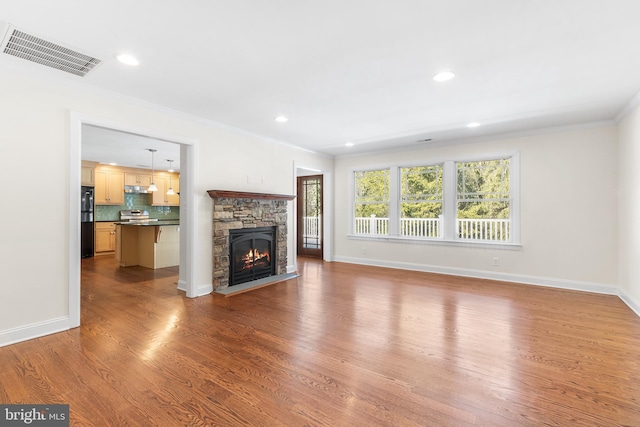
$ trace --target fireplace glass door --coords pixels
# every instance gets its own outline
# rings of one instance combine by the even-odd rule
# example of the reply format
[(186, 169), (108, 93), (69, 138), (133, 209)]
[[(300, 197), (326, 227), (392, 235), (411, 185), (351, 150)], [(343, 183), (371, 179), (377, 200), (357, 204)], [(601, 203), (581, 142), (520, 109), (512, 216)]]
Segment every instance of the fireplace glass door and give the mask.
[(274, 275), (276, 263), (275, 238), (275, 227), (262, 227), (264, 228), (230, 230), (230, 270), (229, 284), (230, 286)]

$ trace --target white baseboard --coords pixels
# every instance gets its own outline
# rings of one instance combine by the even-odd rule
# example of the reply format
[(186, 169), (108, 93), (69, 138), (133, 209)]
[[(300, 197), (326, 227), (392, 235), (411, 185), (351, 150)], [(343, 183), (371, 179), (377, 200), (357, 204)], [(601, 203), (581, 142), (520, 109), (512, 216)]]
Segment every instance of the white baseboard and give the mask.
[(633, 311), (640, 317), (640, 303), (628, 295), (624, 290), (620, 289), (619, 288), (619, 293), (618, 295), (623, 302)]
[(179, 280), (178, 283), (177, 289), (186, 293), (187, 291), (187, 285), (186, 281), (182, 280)]
[[(206, 283), (203, 285), (198, 286), (198, 289), (196, 293), (196, 298), (199, 297), (210, 294), (213, 290), (213, 285), (210, 283)], [(188, 283), (183, 280), (178, 280), (178, 290), (187, 293), (187, 284)]]
[(296, 271), (296, 267), (293, 265), (288, 265), (286, 268), (287, 273), (295, 273)]
[(0, 331), (0, 347), (6, 346), (12, 344), (37, 338), (71, 329), (71, 322), (69, 317), (62, 317), (19, 327), (3, 331)]
[(197, 287), (197, 293), (196, 297), (198, 297), (210, 294), (213, 292), (213, 285), (211, 284), (207, 284), (203, 285)]
[(549, 287), (562, 289), (582, 291), (612, 295), (619, 295), (619, 291), (617, 287), (612, 285), (584, 282), (533, 276), (478, 270), (466, 269), (429, 265), (359, 258), (336, 256), (334, 261), (349, 263), (408, 270), (477, 278), (510, 282)]
[[(196, 295), (194, 296), (197, 297), (203, 296), (213, 292), (213, 285), (211, 284), (203, 284), (205, 285), (198, 286)], [(186, 293), (188, 293), (187, 290), (187, 282), (179, 279), (177, 289)]]

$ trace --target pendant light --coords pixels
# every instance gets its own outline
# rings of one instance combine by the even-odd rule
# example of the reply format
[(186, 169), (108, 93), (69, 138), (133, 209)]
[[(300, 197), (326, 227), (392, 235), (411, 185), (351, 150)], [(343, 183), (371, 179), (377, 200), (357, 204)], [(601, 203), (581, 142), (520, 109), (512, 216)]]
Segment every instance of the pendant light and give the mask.
[(149, 192), (153, 192), (158, 191), (158, 189), (154, 181), (154, 153), (158, 150), (154, 149), (148, 149), (152, 154), (152, 168), (151, 183), (147, 190)]
[(173, 173), (172, 164), (173, 160), (166, 160), (170, 163), (168, 172), (170, 172), (169, 177), (170, 175), (170, 185), (168, 190), (166, 194), (169, 195), (175, 195), (175, 193), (172, 187), (172, 171)]

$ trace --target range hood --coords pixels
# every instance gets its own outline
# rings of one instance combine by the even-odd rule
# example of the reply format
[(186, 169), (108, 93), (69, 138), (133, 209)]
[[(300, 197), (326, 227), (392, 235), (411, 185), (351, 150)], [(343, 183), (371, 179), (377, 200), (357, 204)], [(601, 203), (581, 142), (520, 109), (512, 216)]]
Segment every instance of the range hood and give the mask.
[(134, 193), (138, 194), (143, 193), (145, 194), (148, 193), (147, 188), (148, 187), (140, 186), (125, 185), (124, 188), (124, 192), (127, 193)]

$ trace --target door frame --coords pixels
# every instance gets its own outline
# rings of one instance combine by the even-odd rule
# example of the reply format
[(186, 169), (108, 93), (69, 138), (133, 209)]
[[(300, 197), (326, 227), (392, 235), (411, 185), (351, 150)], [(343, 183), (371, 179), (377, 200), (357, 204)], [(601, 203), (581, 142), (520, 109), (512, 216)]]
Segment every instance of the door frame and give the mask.
[(188, 298), (198, 297), (198, 289), (195, 279), (196, 266), (193, 254), (197, 253), (197, 232), (198, 227), (197, 206), (194, 189), (196, 181), (196, 162), (199, 140), (148, 128), (139, 127), (81, 113), (70, 111), (69, 122), (69, 232), (68, 265), (69, 271), (68, 294), (69, 324), (71, 328), (80, 326), (81, 273), (80, 234), (80, 211), (81, 163), (82, 129), (83, 124), (101, 127), (108, 129), (145, 136), (173, 143), (180, 143), (181, 159), (180, 165), (181, 175), (180, 219), (181, 224), (180, 247), (180, 259), (178, 289), (185, 291)]
[[(323, 260), (329, 262), (333, 261), (333, 219), (333, 172), (330, 170), (324, 170), (317, 166), (312, 164), (294, 161), (292, 173), (292, 194), (297, 194), (297, 178), (299, 169), (310, 171), (323, 176), (323, 225), (324, 223), (323, 236), (324, 241), (323, 250)], [(292, 217), (290, 217), (294, 228), (293, 235), (289, 242), (293, 250), (289, 253), (293, 258), (293, 271), (297, 271), (297, 237), (297, 203), (293, 202)]]

